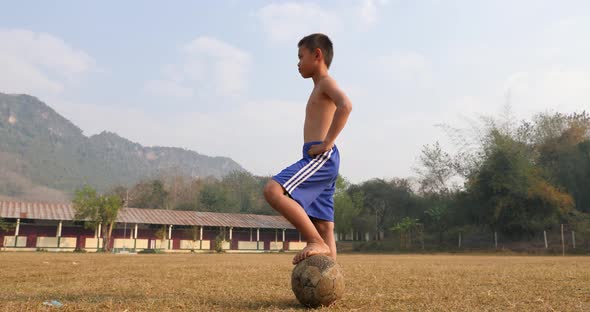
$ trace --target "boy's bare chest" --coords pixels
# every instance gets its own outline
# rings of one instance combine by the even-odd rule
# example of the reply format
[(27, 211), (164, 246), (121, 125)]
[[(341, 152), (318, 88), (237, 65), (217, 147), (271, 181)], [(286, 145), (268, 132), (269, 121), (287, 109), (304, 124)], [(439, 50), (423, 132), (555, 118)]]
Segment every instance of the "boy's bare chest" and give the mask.
[(335, 106), (333, 102), (330, 98), (326, 96), (322, 93), (315, 90), (310, 94), (307, 104), (306, 109), (307, 114), (321, 113), (327, 111), (331, 111)]

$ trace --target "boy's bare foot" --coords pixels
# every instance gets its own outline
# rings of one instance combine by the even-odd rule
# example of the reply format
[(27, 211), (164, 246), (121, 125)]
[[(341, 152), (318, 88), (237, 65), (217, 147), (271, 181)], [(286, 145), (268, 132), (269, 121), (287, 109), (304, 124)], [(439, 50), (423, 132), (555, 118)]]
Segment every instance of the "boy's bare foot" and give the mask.
[(308, 243), (306, 247), (298, 253), (297, 253), (293, 259), (293, 264), (296, 264), (305, 259), (314, 255), (322, 254), (323, 255), (328, 255), (328, 257), (331, 253), (330, 249), (328, 245), (322, 242), (323, 243)]

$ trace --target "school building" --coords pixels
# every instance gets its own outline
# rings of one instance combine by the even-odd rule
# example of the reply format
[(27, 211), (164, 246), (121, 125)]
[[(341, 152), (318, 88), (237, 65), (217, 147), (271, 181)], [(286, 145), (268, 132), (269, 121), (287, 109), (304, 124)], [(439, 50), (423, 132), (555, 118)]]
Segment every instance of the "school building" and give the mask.
[[(261, 252), (302, 250), (306, 243), (302, 239), (300, 233), (282, 216), (163, 210), (156, 209), (122, 208), (118, 214), (111, 238), (110, 247), (116, 250), (140, 251), (146, 249), (158, 249), (168, 252), (210, 252), (215, 250), (216, 238), (221, 238), (221, 248), (228, 252)], [(0, 230), (0, 249), (8, 251), (33, 251), (41, 249), (49, 251), (72, 251), (82, 249), (91, 252), (102, 248), (102, 227), (108, 226), (100, 223), (95, 230), (84, 228), (84, 221), (74, 219), (75, 212), (71, 204), (64, 204), (33, 202), (0, 201), (0, 217), (11, 226), (7, 231)]]

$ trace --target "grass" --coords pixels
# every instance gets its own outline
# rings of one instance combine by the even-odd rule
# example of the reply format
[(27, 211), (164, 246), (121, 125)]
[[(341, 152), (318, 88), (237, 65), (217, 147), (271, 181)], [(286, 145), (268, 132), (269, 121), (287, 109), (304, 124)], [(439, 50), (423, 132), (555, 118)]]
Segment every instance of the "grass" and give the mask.
[[(59, 311), (293, 311), (305, 310), (298, 303), (290, 290), (291, 254), (167, 254), (131, 255), (51, 253), (0, 253), (0, 311), (17, 311), (58, 310), (42, 306), (42, 302), (55, 299), (65, 304)], [(590, 311), (590, 257), (493, 256), (487, 255), (384, 255), (342, 254), (338, 260), (344, 270), (346, 281), (346, 295), (333, 307), (319, 310), (350, 311)]]

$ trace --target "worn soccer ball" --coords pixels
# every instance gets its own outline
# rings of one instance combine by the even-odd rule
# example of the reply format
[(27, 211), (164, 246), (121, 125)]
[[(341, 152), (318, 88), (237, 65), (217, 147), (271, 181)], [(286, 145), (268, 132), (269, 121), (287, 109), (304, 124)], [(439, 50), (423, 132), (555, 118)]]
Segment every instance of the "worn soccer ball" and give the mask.
[(343, 275), (340, 266), (329, 257), (322, 255), (314, 255), (298, 263), (293, 270), (291, 282), (293, 292), (300, 303), (308, 307), (329, 306), (343, 296), (345, 284)]

